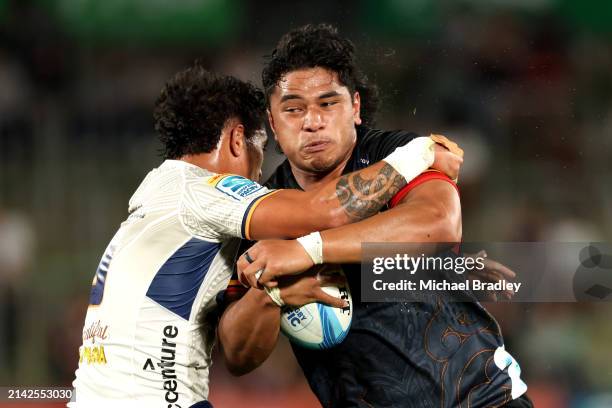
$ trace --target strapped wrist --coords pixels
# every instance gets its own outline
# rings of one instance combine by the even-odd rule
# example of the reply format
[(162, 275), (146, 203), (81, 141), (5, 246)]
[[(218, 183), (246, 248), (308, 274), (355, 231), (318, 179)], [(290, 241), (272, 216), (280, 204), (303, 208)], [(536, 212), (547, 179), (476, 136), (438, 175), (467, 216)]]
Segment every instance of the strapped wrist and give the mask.
[(299, 242), (310, 257), (315, 265), (322, 264), (323, 262), (323, 244), (322, 237), (318, 231), (296, 239), (298, 243)]
[(270, 288), (266, 287), (264, 289), (266, 293), (272, 300), (276, 305), (282, 308), (282, 307), (286, 305), (282, 298), (280, 293), (280, 289), (277, 287)]
[(393, 167), (408, 183), (430, 167), (434, 163), (435, 155), (434, 148), (435, 142), (429, 137), (417, 137), (405, 145), (398, 148), (382, 160)]

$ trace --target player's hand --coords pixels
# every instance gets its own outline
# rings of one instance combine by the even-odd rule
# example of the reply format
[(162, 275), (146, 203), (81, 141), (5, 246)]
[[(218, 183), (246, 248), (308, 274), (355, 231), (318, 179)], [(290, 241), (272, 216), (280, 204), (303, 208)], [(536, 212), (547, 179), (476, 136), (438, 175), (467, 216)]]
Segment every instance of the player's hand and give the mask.
[(449, 150), (445, 147), (437, 143), (434, 145), (435, 155), (434, 164), (433, 162), (432, 168), (436, 169), (450, 177), (453, 180), (457, 180), (459, 175), (460, 168), (463, 162), (463, 157)]
[[(483, 258), (484, 268), (481, 270), (473, 269), (468, 273), (467, 278), (471, 280), (479, 280), (485, 282), (495, 283), (504, 280), (513, 280), (517, 274), (506, 266), (494, 260), (487, 258), (487, 254), (483, 249), (477, 253), (470, 255), (466, 254), (465, 258)], [(498, 300), (498, 293), (491, 291), (484, 291), (482, 294), (483, 300), (496, 301)], [(514, 295), (514, 291), (510, 290), (499, 292), (506, 300), (510, 300)]]
[(337, 286), (345, 283), (345, 278), (338, 274), (325, 274), (326, 265), (319, 265), (314, 267), (302, 274), (295, 276), (288, 276), (280, 278), (278, 282), (281, 297), (285, 304), (293, 307), (297, 307), (314, 302), (320, 302), (338, 308), (343, 308), (348, 306), (345, 300), (332, 296), (323, 291), (322, 287), (329, 286)]
[(301, 244), (295, 240), (263, 240), (258, 242), (247, 251), (239, 257), (237, 264), (239, 279), (243, 285), (249, 286), (254, 288), (271, 287), (277, 286), (278, 277), (289, 275), (295, 275), (305, 271), (314, 265), (312, 260), (306, 252)]

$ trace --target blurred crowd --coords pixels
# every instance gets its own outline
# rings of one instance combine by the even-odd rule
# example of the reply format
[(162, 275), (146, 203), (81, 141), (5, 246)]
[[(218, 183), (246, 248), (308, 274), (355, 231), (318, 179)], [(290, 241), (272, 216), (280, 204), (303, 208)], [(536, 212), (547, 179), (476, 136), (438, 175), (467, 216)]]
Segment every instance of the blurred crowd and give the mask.
[[(316, 1), (290, 6), (266, 2), (230, 1), (231, 7), (217, 10), (219, 21), (229, 26), (185, 42), (180, 34), (143, 36), (127, 30), (124, 40), (66, 18), (72, 6), (91, 1), (0, 1), (0, 384), (70, 385), (76, 366), (89, 285), (103, 249), (126, 214), (128, 199), (146, 173), (161, 161), (152, 123), (152, 106), (165, 80), (198, 57), (210, 68), (259, 83), (263, 58), (285, 31), (308, 22), (331, 22), (356, 43), (365, 73), (380, 86), (382, 97), (378, 126), (446, 134), (458, 141), (467, 153), (460, 180), (465, 241), (612, 241), (612, 28), (599, 21), (612, 21), (611, 7), (602, 3), (572, 8), (568, 0), (420, 2), (408, 6), (396, 1)], [(612, 407), (612, 329), (610, 304), (532, 304), (490, 304), (504, 332), (508, 348), (520, 363), (536, 407)], [(307, 407), (316, 404), (284, 339), (271, 359), (252, 375), (238, 379), (229, 376), (218, 360), (212, 374), (212, 402), (222, 406), (258, 406)], [(266, 178), (282, 158), (270, 147), (263, 172)]]

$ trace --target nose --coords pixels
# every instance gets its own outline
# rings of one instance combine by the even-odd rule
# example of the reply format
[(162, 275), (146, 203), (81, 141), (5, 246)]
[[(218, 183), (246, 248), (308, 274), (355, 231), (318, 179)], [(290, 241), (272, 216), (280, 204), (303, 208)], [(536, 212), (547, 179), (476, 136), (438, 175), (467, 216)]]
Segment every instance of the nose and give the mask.
[(315, 132), (321, 129), (325, 126), (322, 114), (318, 109), (308, 109), (304, 117), (303, 128), (306, 131), (311, 132)]

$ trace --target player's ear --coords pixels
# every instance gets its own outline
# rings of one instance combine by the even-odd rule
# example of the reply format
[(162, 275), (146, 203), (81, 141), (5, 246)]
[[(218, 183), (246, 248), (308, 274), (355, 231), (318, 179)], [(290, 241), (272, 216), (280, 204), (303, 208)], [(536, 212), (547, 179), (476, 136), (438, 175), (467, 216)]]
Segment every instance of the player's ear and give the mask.
[(238, 157), (242, 154), (246, 146), (246, 142), (244, 132), (244, 127), (241, 123), (237, 123), (235, 126), (231, 127), (230, 134), (230, 150), (233, 156)]
[(276, 134), (276, 133), (273, 116), (272, 115), (270, 109), (268, 109), (266, 110), (269, 124), (272, 131), (274, 135), (275, 140), (278, 140)]
[(362, 121), (360, 114), (360, 110), (361, 106), (360, 96), (359, 92), (356, 91), (353, 95), (352, 101), (353, 115), (355, 125), (361, 125)]

